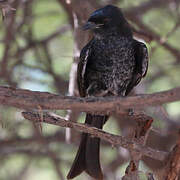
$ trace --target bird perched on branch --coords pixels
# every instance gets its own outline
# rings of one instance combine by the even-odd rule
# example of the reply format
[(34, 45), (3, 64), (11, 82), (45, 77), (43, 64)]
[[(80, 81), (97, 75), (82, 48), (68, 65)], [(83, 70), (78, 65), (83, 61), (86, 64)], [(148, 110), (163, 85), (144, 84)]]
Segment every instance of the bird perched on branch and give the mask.
[[(119, 8), (111, 5), (108, 5), (103, 8), (97, 10), (91, 14), (87, 22), (83, 27), (84, 30), (89, 30), (93, 31), (94, 35), (92, 39), (82, 50), (80, 56), (80, 61), (78, 67), (77, 81), (78, 81), (79, 92), (81, 97), (96, 96), (125, 96), (129, 94), (133, 87), (137, 85), (146, 74), (148, 67), (148, 53), (145, 44), (134, 39), (133, 38), (131, 29), (127, 21)], [(68, 179), (72, 179), (84, 171), (95, 179), (102, 180), (103, 176), (100, 164), (99, 153), (99, 147), (100, 139), (91, 137), (89, 134), (83, 133), (81, 139), (80, 145), (77, 154), (67, 177)], [(85, 123), (94, 127), (102, 129), (103, 126), (108, 119), (108, 115), (100, 115), (87, 113)]]

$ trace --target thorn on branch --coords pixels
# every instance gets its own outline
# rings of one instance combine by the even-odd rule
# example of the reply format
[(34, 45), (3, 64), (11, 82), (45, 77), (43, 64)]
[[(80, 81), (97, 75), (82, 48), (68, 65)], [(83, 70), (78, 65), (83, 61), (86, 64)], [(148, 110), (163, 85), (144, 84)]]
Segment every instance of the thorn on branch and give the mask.
[(129, 175), (134, 172), (138, 170), (133, 160), (131, 160), (125, 171), (125, 174), (128, 175)]
[(137, 138), (137, 139), (145, 136), (150, 128), (153, 121), (153, 119), (149, 116), (141, 114), (140, 116), (136, 117), (135, 118), (137, 125), (136, 131), (135, 134), (135, 138)]

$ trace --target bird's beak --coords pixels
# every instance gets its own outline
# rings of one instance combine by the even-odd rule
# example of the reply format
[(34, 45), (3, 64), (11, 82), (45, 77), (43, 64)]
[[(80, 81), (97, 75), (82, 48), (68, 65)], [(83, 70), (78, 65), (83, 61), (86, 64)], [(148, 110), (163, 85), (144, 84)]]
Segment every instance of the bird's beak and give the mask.
[(91, 22), (88, 21), (85, 25), (84, 24), (82, 28), (85, 32), (85, 30), (94, 29), (95, 29), (97, 25), (95, 23)]

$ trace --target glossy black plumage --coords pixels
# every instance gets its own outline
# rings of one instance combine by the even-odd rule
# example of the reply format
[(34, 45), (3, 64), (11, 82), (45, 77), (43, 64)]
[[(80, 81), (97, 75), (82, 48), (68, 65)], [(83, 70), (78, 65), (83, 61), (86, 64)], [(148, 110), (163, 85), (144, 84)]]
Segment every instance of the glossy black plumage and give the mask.
[[(148, 59), (147, 48), (144, 44), (133, 39), (131, 30), (128, 23), (119, 8), (109, 5), (94, 12), (90, 17), (87, 23), (84, 27), (84, 29), (91, 29), (94, 33), (93, 39), (82, 49), (79, 62), (77, 78), (80, 96), (84, 97), (89, 96), (126, 96), (140, 81), (146, 74), (148, 66)], [(102, 180), (103, 178), (99, 160), (99, 139), (91, 137), (83, 132), (79, 149), (71, 169), (67, 177), (70, 179), (78, 175), (83, 171), (85, 171), (95, 179)], [(94, 126), (101, 129), (108, 118), (107, 116), (87, 114), (85, 123)]]

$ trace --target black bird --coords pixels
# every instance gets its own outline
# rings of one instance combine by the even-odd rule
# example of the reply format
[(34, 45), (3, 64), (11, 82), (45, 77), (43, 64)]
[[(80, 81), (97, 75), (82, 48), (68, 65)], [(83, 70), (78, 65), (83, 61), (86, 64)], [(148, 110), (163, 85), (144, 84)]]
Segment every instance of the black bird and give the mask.
[[(146, 74), (148, 67), (148, 53), (145, 44), (134, 39), (133, 38), (130, 26), (124, 17), (120, 9), (112, 5), (108, 5), (103, 8), (99, 9), (92, 13), (86, 24), (84, 25), (83, 29), (86, 30), (91, 29), (95, 35), (92, 39), (82, 50), (80, 56), (80, 61), (78, 65), (78, 70), (77, 79), (80, 95), (81, 97), (94, 96), (126, 96), (140, 81)], [(75, 159), (67, 177), (68, 179), (72, 179), (84, 171), (97, 180), (103, 180), (103, 175), (101, 169), (99, 157), (99, 147), (100, 139), (91, 137), (89, 134), (83, 133), (81, 139), (80, 145)], [(102, 128), (109, 116), (105, 115), (87, 114), (85, 123), (98, 128)]]

